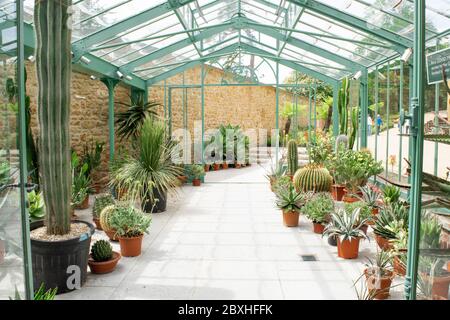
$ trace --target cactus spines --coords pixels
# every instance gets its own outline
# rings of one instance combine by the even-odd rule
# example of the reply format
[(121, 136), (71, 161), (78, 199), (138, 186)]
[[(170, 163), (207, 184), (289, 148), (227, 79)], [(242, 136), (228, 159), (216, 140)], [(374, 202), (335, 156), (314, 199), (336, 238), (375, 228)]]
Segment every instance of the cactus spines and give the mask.
[(38, 85), (38, 108), (40, 156), (41, 182), (46, 209), (45, 223), (48, 234), (57, 235), (67, 234), (70, 230), (70, 224), (71, 218), (70, 207), (72, 188), (70, 140), (69, 126), (70, 110), (70, 91), (72, 62), (71, 47), (70, 8), (73, 0), (35, 0), (34, 13), (34, 24), (36, 32), (36, 66)]
[(111, 215), (115, 213), (117, 208), (116, 209), (116, 205), (111, 205), (106, 207), (101, 211), (100, 216), (100, 222), (103, 230), (106, 231), (113, 231), (112, 226), (111, 228), (110, 221)]
[(316, 164), (310, 164), (299, 170), (295, 173), (293, 180), (296, 189), (304, 192), (308, 191), (321, 192), (327, 192), (331, 190), (332, 178), (328, 170), (325, 168)]
[(92, 213), (94, 218), (99, 218), (100, 216), (101, 211), (107, 206), (115, 204), (115, 201), (112, 195), (107, 193), (103, 193), (105, 194), (100, 194), (95, 197), (95, 199)]
[(91, 255), (93, 260), (97, 262), (107, 261), (111, 259), (113, 254), (112, 246), (111, 245), (108, 241), (104, 240), (97, 240), (93, 245), (91, 249)]
[(297, 144), (295, 140), (290, 140), (288, 143), (288, 174), (290, 175), (294, 175), (298, 168), (298, 151)]

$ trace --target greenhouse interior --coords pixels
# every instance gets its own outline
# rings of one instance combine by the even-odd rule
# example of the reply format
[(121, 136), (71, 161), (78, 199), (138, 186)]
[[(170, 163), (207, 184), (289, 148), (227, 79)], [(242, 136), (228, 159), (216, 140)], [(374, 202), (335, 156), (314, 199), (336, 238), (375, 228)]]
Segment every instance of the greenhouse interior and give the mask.
[(153, 0), (0, 0), (0, 300), (449, 300), (450, 275), (450, 0)]

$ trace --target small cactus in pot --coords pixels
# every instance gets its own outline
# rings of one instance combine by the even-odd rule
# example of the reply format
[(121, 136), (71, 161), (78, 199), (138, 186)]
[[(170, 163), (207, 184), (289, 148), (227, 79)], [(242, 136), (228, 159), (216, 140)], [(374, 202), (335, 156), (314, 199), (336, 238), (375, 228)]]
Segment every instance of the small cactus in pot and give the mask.
[(102, 230), (103, 230), (101, 225), (100, 218), (101, 211), (108, 206), (113, 205), (117, 202), (115, 200), (114, 198), (111, 194), (105, 193), (104, 194), (100, 194), (95, 197), (95, 199), (92, 213), (94, 222), (96, 223), (97, 229)]
[(99, 240), (92, 245), (90, 257), (88, 263), (92, 273), (100, 274), (112, 272), (115, 268), (122, 255), (117, 252), (113, 251), (111, 244), (105, 240)]

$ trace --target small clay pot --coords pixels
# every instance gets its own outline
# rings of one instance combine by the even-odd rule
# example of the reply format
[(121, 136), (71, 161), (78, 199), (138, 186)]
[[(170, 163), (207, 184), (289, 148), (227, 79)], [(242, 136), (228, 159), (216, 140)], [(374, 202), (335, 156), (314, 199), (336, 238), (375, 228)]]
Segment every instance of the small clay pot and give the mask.
[(218, 164), (214, 163), (213, 166), (214, 171), (216, 171), (220, 170), (220, 164)]
[(113, 251), (113, 255), (111, 259), (107, 261), (103, 261), (99, 262), (93, 260), (91, 254), (88, 263), (88, 264), (92, 273), (97, 274), (103, 274), (112, 272), (115, 268), (117, 264), (121, 257), (120, 253)]
[(313, 232), (317, 234), (322, 234), (325, 228), (325, 226), (321, 223), (317, 223), (313, 222)]
[(364, 272), (366, 278), (367, 286), (370, 295), (376, 299), (383, 300), (389, 297), (389, 293), (393, 277), (393, 273), (390, 271), (385, 271), (386, 274), (383, 276), (378, 276), (373, 274), (369, 274), (368, 268)]
[(224, 169), (228, 169), (229, 166), (228, 163), (224, 162), (222, 165), (223, 170)]
[(116, 234), (116, 231), (115, 230), (111, 230), (107, 231), (105, 229), (104, 231), (111, 241), (119, 241), (118, 237), (114, 234)]
[(96, 218), (93, 218), (94, 223), (95, 223), (97, 231), (98, 230), (103, 230), (102, 226), (101, 225), (100, 219)]
[(197, 187), (201, 185), (201, 180), (199, 179), (193, 179), (192, 181), (192, 185)]
[(388, 251), (392, 249), (392, 245), (389, 241), (389, 239), (384, 238), (378, 235), (375, 235), (375, 239), (380, 249), (381, 249), (384, 251)]
[(132, 257), (139, 256), (141, 253), (141, 249), (142, 245), (143, 235), (139, 235), (141, 236), (133, 237), (119, 237), (119, 240), (121, 251), (122, 256), (127, 257)]
[(80, 204), (75, 207), (75, 208), (79, 210), (83, 210), (89, 208), (89, 195), (87, 195), (85, 199)]
[(297, 227), (299, 223), (299, 216), (300, 216), (299, 212), (295, 211), (283, 211), (283, 222), (285, 226), (290, 227)]
[(394, 256), (393, 261), (393, 267), (394, 273), (400, 276), (405, 276), (406, 274), (406, 267), (403, 262), (402, 262), (398, 256)]
[(345, 196), (345, 190), (344, 192), (345, 186), (339, 185), (332, 185), (332, 196), (335, 201), (342, 201), (344, 194)]
[(204, 167), (204, 171), (207, 172), (209, 172), (210, 169), (210, 165), (205, 165)]
[(183, 175), (181, 176), (179, 176), (177, 177), (179, 181), (183, 184), (187, 182), (187, 176)]
[(237, 163), (236, 162), (235, 167), (236, 169), (240, 169), (241, 168), (241, 164)]
[(338, 236), (337, 242), (338, 256), (345, 259), (356, 259), (358, 256), (359, 252), (359, 248), (360, 238), (353, 238), (350, 240), (348, 239), (341, 241)]

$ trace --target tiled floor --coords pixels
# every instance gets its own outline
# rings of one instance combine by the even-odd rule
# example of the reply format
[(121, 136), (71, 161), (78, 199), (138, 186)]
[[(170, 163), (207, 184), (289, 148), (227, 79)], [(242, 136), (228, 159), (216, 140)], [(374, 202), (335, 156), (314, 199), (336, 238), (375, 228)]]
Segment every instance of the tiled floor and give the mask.
[[(264, 177), (265, 170), (257, 165), (240, 169), (231, 169), (208, 173), (205, 184), (200, 187), (185, 186), (176, 200), (170, 199), (167, 212), (154, 215), (150, 234), (145, 236), (142, 256), (134, 258), (122, 258), (117, 268), (113, 273), (105, 275), (89, 275), (87, 283), (81, 290), (58, 296), (59, 299), (356, 299), (353, 283), (363, 271), (366, 256), (372, 256), (376, 249), (375, 240), (361, 242), (359, 260), (345, 260), (337, 258), (336, 247), (329, 246), (326, 239), (313, 233), (311, 223), (302, 216), (299, 228), (287, 228), (282, 225), (281, 214), (274, 206), (274, 198)], [(300, 256), (313, 254), (318, 261), (304, 262)], [(401, 298), (402, 287), (392, 288), (393, 297)], [(79, 212), (80, 217), (89, 217), (90, 211)], [(106, 237), (103, 233), (97, 231), (94, 238)], [(119, 250), (118, 244), (113, 244), (115, 249)]]

